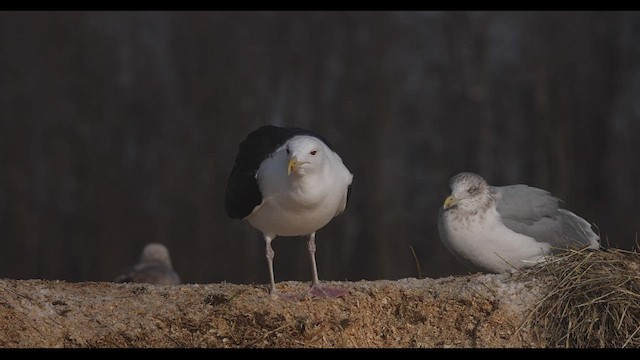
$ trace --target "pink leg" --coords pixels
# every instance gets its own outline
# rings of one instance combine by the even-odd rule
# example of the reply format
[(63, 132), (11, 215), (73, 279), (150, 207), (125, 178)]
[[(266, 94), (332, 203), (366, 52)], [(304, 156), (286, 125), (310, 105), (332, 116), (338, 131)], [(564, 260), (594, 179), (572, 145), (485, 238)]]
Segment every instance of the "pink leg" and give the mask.
[(264, 236), (266, 243), (266, 255), (269, 267), (270, 281), (270, 293), (272, 297), (285, 299), (290, 300), (299, 300), (303, 297), (299, 296), (280, 293), (277, 289), (276, 290), (273, 262), (275, 256), (275, 252), (272, 248), (271, 243), (275, 236), (265, 235)]
[(312, 265), (312, 285), (309, 292), (312, 296), (321, 297), (339, 297), (344, 296), (348, 294), (348, 290), (340, 289), (338, 288), (324, 287), (320, 285), (316, 263), (315, 254), (316, 250), (315, 237), (315, 232), (310, 235), (308, 243), (308, 248), (311, 261)]
[(274, 250), (272, 249), (271, 242), (275, 236), (265, 235), (264, 236), (266, 244), (266, 257), (268, 262), (270, 278), (270, 293), (276, 293), (275, 281), (274, 276), (273, 261), (275, 254)]

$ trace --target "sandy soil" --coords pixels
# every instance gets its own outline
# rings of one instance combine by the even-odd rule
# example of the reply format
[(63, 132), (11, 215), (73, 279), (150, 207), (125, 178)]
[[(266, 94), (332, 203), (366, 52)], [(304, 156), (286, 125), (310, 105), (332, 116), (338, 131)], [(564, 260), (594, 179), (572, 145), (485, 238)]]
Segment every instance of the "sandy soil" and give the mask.
[[(350, 294), (344, 298), (334, 299), (304, 297), (300, 300), (274, 299), (267, 294), (267, 285), (199, 284), (168, 286), (88, 282), (82, 283), (35, 280), (0, 280), (0, 346), (5, 347), (352, 347), (539, 347), (544, 345), (527, 326), (518, 331), (530, 309), (541, 297), (545, 289), (541, 280), (515, 281), (508, 275), (478, 275), (431, 279), (405, 279), (394, 281), (333, 282), (329, 285), (350, 289)], [(305, 295), (309, 283), (285, 282), (277, 285), (284, 293)]]

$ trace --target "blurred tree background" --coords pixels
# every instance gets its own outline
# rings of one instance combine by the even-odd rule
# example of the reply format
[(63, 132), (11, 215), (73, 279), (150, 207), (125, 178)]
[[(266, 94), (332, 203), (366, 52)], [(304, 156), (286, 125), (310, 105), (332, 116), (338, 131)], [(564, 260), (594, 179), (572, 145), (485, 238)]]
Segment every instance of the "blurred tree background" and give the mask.
[[(249, 132), (264, 124), (312, 128), (329, 138), (355, 177), (348, 210), (318, 233), (318, 263), (321, 280), (393, 279), (419, 276), (410, 246), (414, 248), (423, 276), (436, 277), (466, 272), (439, 242), (436, 213), (449, 192), (448, 178), (461, 171), (477, 171), (494, 185), (525, 183), (547, 189), (564, 200), (566, 207), (599, 226), (605, 244), (628, 249), (634, 248), (640, 215), (640, 12), (35, 12), (1, 12), (0, 23), (0, 277), (109, 281), (136, 261), (144, 244), (157, 241), (169, 246), (176, 269), (186, 283), (232, 282), (268, 283), (263, 237), (249, 223), (228, 219), (223, 210), (224, 189), (239, 143)], [(274, 240), (276, 280), (311, 280), (306, 241), (297, 237)]]

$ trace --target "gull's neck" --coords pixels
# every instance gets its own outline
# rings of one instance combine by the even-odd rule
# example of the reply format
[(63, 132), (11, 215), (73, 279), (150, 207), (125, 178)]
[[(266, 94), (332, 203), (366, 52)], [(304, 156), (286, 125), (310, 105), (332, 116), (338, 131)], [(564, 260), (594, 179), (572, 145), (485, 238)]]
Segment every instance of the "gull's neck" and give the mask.
[(465, 199), (459, 202), (453, 210), (458, 214), (465, 216), (470, 216), (481, 215), (487, 212), (490, 208), (495, 207), (496, 200), (495, 197), (495, 190), (489, 189), (471, 198)]

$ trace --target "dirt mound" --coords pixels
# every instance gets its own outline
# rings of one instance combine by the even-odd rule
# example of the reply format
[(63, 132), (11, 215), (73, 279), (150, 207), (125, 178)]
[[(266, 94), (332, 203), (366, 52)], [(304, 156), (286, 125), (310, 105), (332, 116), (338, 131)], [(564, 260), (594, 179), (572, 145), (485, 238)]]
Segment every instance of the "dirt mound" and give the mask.
[[(270, 298), (264, 285), (202, 284), (163, 286), (141, 284), (86, 283), (34, 280), (0, 280), (0, 346), (5, 347), (536, 347), (542, 345), (526, 328), (516, 333), (529, 311), (542, 296), (539, 280), (514, 282), (508, 275), (472, 275), (437, 279), (406, 279), (395, 281), (336, 282), (331, 285), (350, 289), (350, 295), (340, 299), (307, 298), (295, 301)], [(309, 284), (286, 282), (277, 285), (284, 293), (305, 294)]]

